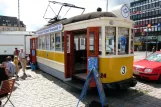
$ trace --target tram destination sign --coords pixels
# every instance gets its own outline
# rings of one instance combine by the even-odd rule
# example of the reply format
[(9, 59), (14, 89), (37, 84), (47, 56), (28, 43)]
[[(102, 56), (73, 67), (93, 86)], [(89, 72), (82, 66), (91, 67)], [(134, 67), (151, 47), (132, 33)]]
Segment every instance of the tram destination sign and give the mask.
[(61, 24), (57, 24), (57, 25), (44, 29), (36, 32), (36, 35), (39, 35), (37, 36), (47, 34), (49, 33), (58, 32), (63, 30), (63, 25)]

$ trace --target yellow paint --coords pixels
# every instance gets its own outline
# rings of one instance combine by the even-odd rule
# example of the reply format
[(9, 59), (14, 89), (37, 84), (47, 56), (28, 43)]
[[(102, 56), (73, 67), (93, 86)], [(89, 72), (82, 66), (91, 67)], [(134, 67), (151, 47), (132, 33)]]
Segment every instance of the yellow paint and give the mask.
[[(131, 78), (133, 74), (132, 69), (133, 71), (133, 56), (129, 56), (129, 57), (112, 58), (99, 58), (99, 69), (100, 73), (106, 74), (106, 78), (103, 78), (101, 79), (103, 83), (108, 83), (117, 82), (123, 80), (125, 80)], [(122, 75), (121, 72), (121, 68), (122, 66), (126, 66), (126, 70), (127, 70), (125, 75)]]
[(36, 56), (44, 58), (50, 60), (55, 61), (60, 63), (64, 63), (64, 54), (62, 53), (55, 52), (40, 50), (36, 50)]

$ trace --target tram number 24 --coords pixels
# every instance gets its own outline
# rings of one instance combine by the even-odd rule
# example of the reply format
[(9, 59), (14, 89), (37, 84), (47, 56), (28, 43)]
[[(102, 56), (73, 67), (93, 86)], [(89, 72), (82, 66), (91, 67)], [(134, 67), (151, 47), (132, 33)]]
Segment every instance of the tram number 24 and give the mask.
[(100, 78), (106, 78), (106, 73), (101, 73), (100, 76)]

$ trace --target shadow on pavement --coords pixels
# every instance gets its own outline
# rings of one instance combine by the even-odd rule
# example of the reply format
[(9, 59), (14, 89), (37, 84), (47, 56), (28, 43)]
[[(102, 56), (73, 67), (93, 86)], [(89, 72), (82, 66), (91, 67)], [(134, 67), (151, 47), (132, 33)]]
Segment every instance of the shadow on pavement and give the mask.
[(139, 78), (136, 78), (136, 80), (140, 82), (151, 86), (157, 88), (161, 88), (161, 83), (158, 83), (158, 81), (152, 81)]
[[(148, 93), (143, 92), (139, 90), (137, 90), (130, 88), (131, 89), (123, 90), (115, 90), (105, 89), (105, 91), (108, 103), (109, 103), (109, 107), (153, 107), (155, 103), (155, 107), (160, 107), (161, 103), (161, 100), (159, 98), (148, 95)], [(44, 72), (40, 71), (39, 74), (43, 75), (42, 76), (50, 81), (51, 81), (55, 84), (64, 89), (73, 95), (74, 95), (78, 100), (81, 93), (81, 90), (79, 89), (74, 88), (68, 85), (62, 81), (54, 77), (49, 75)], [(81, 102), (83, 103), (87, 106), (84, 107), (89, 107), (89, 105), (92, 101), (96, 101), (99, 102), (99, 96), (97, 90), (98, 89), (93, 89), (88, 91), (86, 96), (84, 100)], [(78, 102), (75, 102), (75, 106), (77, 103)]]

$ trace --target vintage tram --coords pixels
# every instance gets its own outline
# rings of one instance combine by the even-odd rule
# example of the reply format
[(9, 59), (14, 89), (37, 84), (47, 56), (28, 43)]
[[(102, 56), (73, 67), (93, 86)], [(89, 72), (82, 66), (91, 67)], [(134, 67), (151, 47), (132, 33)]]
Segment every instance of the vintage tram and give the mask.
[[(31, 45), (33, 41), (36, 48), (36, 55), (34, 51), (33, 54), (37, 56), (35, 56), (37, 64), (40, 69), (47, 73), (60, 79), (64, 81), (69, 81), (76, 80), (81, 81), (85, 80), (89, 72), (87, 68), (88, 64), (88, 58), (92, 56), (98, 57), (98, 71), (100, 72), (101, 80), (104, 86), (115, 88), (126, 88), (135, 86), (136, 82), (133, 78), (133, 61), (134, 57), (133, 48), (133, 43), (134, 35), (133, 26), (134, 22), (129, 19), (128, 5), (120, 5), (111, 12), (102, 12), (98, 11), (79, 15), (71, 18), (54, 21), (36, 32), (36, 37), (31, 39)], [(94, 88), (94, 84), (90, 86)]]

